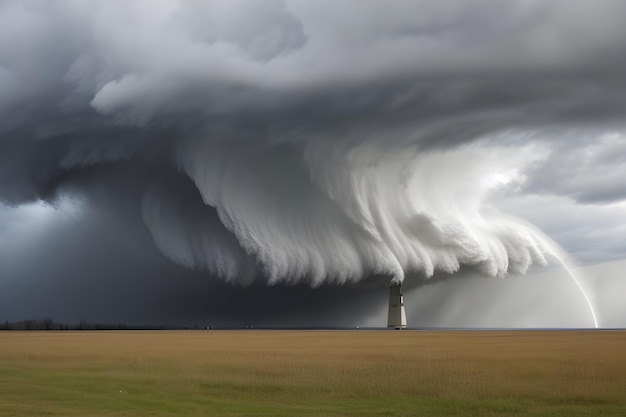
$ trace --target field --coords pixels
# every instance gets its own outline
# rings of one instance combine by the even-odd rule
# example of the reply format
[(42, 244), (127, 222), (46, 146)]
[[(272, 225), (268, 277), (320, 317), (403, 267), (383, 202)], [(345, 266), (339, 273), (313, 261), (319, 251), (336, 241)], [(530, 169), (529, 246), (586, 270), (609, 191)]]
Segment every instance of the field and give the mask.
[(626, 331), (470, 331), (466, 332), (320, 331), (238, 331), (0, 332), (0, 412), (2, 416), (437, 416), (626, 416)]

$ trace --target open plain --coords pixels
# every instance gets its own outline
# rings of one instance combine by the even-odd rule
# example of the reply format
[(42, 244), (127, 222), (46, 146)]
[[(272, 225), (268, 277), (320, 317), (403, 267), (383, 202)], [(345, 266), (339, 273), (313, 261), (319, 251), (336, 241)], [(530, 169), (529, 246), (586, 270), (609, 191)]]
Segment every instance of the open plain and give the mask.
[(445, 416), (565, 416), (626, 415), (626, 331), (270, 331), (232, 331), (0, 332), (0, 414), (5, 417), (20, 416), (418, 416), (430, 415)]

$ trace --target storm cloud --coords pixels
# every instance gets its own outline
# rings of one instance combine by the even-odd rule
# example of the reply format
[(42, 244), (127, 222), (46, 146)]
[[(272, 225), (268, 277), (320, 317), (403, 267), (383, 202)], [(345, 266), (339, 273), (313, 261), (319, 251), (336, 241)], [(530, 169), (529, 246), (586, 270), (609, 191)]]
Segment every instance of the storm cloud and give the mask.
[[(154, 285), (170, 288), (169, 280), (187, 280), (218, 294), (240, 293), (230, 284), (250, 286), (274, 299), (283, 291), (332, 300), (330, 284), (348, 284), (335, 293), (346, 293), (396, 280), (424, 279), (439, 274), (454, 274), (467, 267), (489, 277), (525, 274), (532, 265), (546, 265), (557, 248), (553, 238), (578, 260), (589, 263), (623, 259), (626, 252), (623, 230), (626, 195), (625, 123), (626, 105), (626, 6), (623, 1), (472, 1), (468, 2), (374, 1), (305, 2), (272, 0), (252, 1), (113, 1), (0, 1), (0, 223), (5, 255), (16, 249), (14, 238), (30, 230), (43, 236), (20, 249), (21, 257), (4, 256), (2, 272), (6, 289), (24, 286), (25, 271), (37, 267), (40, 256), (66, 246), (74, 254), (58, 264), (66, 279), (49, 269), (37, 273), (39, 283), (73, 282), (91, 274), (98, 257), (119, 260), (120, 268), (89, 281), (141, 288), (151, 285), (138, 276), (158, 276)], [(23, 218), (35, 218), (38, 210), (60, 218), (46, 226), (17, 227)], [(95, 245), (82, 248), (76, 230), (89, 230)], [(267, 284), (297, 287), (258, 290)], [(36, 261), (27, 267), (24, 253)]]

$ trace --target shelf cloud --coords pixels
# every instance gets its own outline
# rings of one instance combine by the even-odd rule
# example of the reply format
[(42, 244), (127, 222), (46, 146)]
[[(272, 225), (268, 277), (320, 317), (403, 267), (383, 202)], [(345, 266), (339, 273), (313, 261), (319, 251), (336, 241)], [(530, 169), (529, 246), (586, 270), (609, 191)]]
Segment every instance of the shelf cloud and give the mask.
[[(103, 254), (118, 253), (117, 241), (126, 241), (129, 279), (148, 265), (176, 264), (176, 273), (239, 285), (367, 286), (372, 279), (384, 282), (428, 278), (469, 268), (491, 277), (525, 274), (531, 266), (545, 266), (561, 244), (574, 260), (591, 263), (623, 259), (626, 249), (619, 239), (625, 220), (626, 4), (622, 1), (471, 1), (467, 2), (387, 1), (302, 2), (285, 0), (237, 1), (11, 1), (0, 1), (0, 233), (7, 242), (18, 233), (15, 223), (42, 208), (64, 218), (62, 226), (50, 227), (46, 238), (81, 251), (63, 229), (100, 230), (99, 221), (112, 226), (96, 251)], [(578, 235), (560, 232), (568, 218), (580, 218)], [(21, 260), (7, 261), (3, 268), (20, 277)], [(89, 262), (67, 260), (81, 266), (72, 276), (88, 274)], [(37, 260), (42, 244), (25, 248)], [(2, 284), (17, 289), (17, 277)]]

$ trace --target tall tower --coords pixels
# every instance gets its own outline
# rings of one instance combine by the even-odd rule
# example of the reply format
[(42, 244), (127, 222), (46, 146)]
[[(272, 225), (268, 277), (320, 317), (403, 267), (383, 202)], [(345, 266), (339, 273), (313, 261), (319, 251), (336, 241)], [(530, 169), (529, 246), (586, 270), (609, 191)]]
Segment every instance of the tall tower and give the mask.
[(397, 329), (395, 330), (405, 329), (407, 325), (406, 315), (403, 300), (402, 288), (401, 284), (392, 284), (390, 287), (389, 303), (388, 318), (388, 326)]

